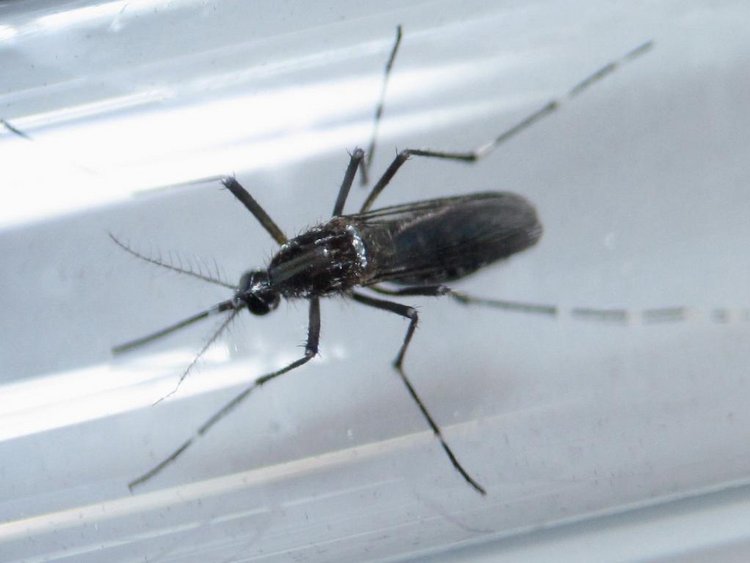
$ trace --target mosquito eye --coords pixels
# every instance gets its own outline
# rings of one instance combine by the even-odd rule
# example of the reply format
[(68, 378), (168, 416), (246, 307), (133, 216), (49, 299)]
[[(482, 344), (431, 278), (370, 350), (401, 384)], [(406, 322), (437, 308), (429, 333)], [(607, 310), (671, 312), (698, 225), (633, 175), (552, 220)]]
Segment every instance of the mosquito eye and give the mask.
[(269, 313), (273, 310), (277, 308), (280, 298), (278, 294), (271, 292), (250, 294), (244, 299), (247, 305), (248, 309), (252, 314), (261, 316)]

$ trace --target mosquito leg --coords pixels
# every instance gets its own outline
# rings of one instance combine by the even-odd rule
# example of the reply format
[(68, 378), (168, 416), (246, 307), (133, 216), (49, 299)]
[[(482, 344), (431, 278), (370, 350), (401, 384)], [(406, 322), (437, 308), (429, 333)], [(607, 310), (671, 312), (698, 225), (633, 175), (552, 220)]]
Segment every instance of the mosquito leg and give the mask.
[(400, 167), (408, 160), (410, 155), (412, 154), (410, 149), (401, 151), (392, 162), (371, 190), (361, 208), (359, 213), (363, 213), (369, 210), (376, 199), (395, 175)]
[[(679, 306), (637, 310), (618, 308), (573, 307), (566, 312), (572, 317), (577, 320), (619, 324), (626, 324), (635, 319), (639, 319), (646, 324), (677, 322), (685, 321), (692, 311), (688, 308)], [(465, 305), (478, 305), (526, 313), (539, 313), (551, 316), (559, 316), (562, 312), (559, 307), (553, 306), (483, 298), (473, 296), (457, 291), (449, 289), (446, 293), (453, 297), (458, 302)]]
[(539, 314), (554, 317), (558, 315), (559, 311), (558, 307), (553, 305), (522, 302), (506, 300), (490, 299), (472, 296), (455, 290), (449, 289), (446, 293), (462, 304), (467, 305), (481, 305), (505, 310), (530, 314)]
[(112, 349), (112, 353), (116, 355), (127, 352), (153, 342), (181, 329), (211, 316), (231, 310), (238, 309), (233, 300), (227, 300), (174, 324), (148, 335), (116, 346)]
[(393, 365), (411, 396), (416, 403), (444, 450), (454, 467), (471, 486), (481, 494), (486, 494), (485, 489), (473, 479), (462, 466), (444, 438), (439, 427), (432, 417), (404, 372), (402, 364), (406, 352), (418, 322), (418, 313), (413, 307), (389, 301), (372, 298), (355, 292), (351, 297), (358, 302), (372, 307), (391, 312), (409, 319), (410, 323), (403, 342)]
[(713, 322), (720, 323), (730, 322), (729, 319), (750, 320), (750, 310), (717, 308), (702, 312), (685, 306), (671, 306), (643, 309), (576, 307), (564, 310), (554, 305), (495, 299), (474, 296), (455, 290), (443, 285), (415, 286), (393, 289), (374, 285), (367, 288), (382, 295), (398, 296), (449, 296), (463, 305), (478, 305), (527, 314), (538, 314), (551, 317), (557, 317), (567, 313), (571, 318), (588, 322), (597, 322), (619, 324), (627, 324), (633, 321), (643, 324), (657, 324), (682, 322), (692, 317), (706, 317)]
[[(631, 323), (647, 325), (685, 322), (692, 318), (703, 318), (718, 324), (726, 323), (735, 320), (745, 321), (750, 320), (750, 310), (739, 308), (725, 308), (719, 307), (706, 310), (698, 310), (692, 307), (680, 306), (669, 306), (639, 309), (623, 308), (615, 308), (573, 307), (566, 310), (553, 306), (483, 298), (469, 295), (453, 290), (449, 290), (443, 294), (451, 295), (458, 302), (467, 305), (475, 305), (486, 306), (525, 313), (539, 313), (551, 316), (558, 316), (566, 314), (571, 318), (587, 322), (596, 322), (626, 325)], [(379, 288), (375, 290), (382, 293), (391, 294), (390, 289), (384, 292)]]
[(596, 83), (612, 73), (619, 67), (646, 53), (653, 46), (653, 42), (649, 41), (630, 51), (621, 57), (601, 67), (576, 84), (564, 95), (551, 100), (541, 107), (528, 115), (493, 139), (471, 150), (454, 152), (425, 149), (406, 149), (400, 152), (383, 175), (372, 189), (362, 207), (361, 212), (367, 211), (403, 164), (411, 156), (417, 156), (474, 163), (488, 155), (499, 146), (551, 114)]
[(350, 162), (348, 166), (334, 206), (332, 216), (340, 216), (344, 207), (358, 167), (360, 167), (364, 159), (364, 153), (362, 149), (358, 148), (350, 155)]
[[(444, 285), (415, 286), (393, 289), (375, 285), (367, 288), (384, 295), (399, 296), (449, 296), (463, 305), (478, 305), (527, 314), (537, 314), (556, 318), (561, 312), (559, 307), (549, 304), (532, 303), (508, 300), (492, 299), (470, 295), (463, 292), (454, 290)], [(625, 309), (611, 308), (590, 308), (578, 307), (570, 310), (570, 314), (574, 317), (583, 320), (603, 322), (625, 323), (634, 313)], [(648, 310), (641, 313), (645, 318), (674, 321), (686, 314), (684, 308), (677, 307)]]
[(287, 241), (287, 237), (260, 205), (239, 183), (234, 177), (228, 176), (221, 179), (223, 185), (248, 209), (263, 227), (278, 244), (282, 245)]
[[(371, 290), (384, 295), (399, 296), (450, 296), (462, 304), (480, 305), (489, 306), (506, 310), (532, 314), (540, 314), (553, 317), (558, 315), (558, 307), (547, 304), (528, 303), (515, 301), (505, 300), (488, 299), (471, 296), (462, 292), (456, 291), (444, 285), (431, 285), (427, 286), (413, 286), (396, 289), (391, 289), (380, 286), (367, 286)], [(593, 311), (604, 312), (604, 310), (590, 310)]]
[(441, 284), (439, 285), (412, 286), (396, 289), (392, 289), (376, 285), (368, 286), (368, 289), (384, 295), (397, 296), (441, 296), (450, 294), (451, 289)]
[(385, 68), (381, 88), (380, 96), (376, 107), (373, 124), (373, 129), (370, 143), (366, 153), (366, 160), (362, 165), (361, 185), (366, 185), (368, 182), (368, 175), (369, 169), (373, 160), (378, 132), (384, 109), (384, 105), (387, 88), (392, 69), (402, 38), (402, 26), (398, 25), (396, 31), (396, 38), (387, 62)]
[(318, 350), (320, 331), (320, 307), (318, 298), (311, 298), (310, 303), (308, 333), (304, 356), (282, 368), (258, 378), (227, 403), (211, 417), (187, 440), (169, 456), (141, 476), (129, 483), (128, 487), (132, 490), (151, 479), (176, 460), (198, 439), (204, 435), (217, 423), (232, 411), (256, 389), (274, 378), (291, 371), (305, 364), (317, 354)]

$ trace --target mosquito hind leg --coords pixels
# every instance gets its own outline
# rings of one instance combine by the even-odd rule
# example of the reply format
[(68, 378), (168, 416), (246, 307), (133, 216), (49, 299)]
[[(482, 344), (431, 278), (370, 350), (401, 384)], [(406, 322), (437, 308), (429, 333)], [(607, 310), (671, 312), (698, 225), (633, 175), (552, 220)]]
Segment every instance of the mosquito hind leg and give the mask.
[(440, 442), (444, 450), (454, 467), (471, 486), (482, 495), (486, 494), (485, 489), (474, 480), (463, 467), (445, 440), (439, 427), (432, 417), (403, 370), (403, 360), (418, 323), (418, 312), (412, 307), (389, 301), (377, 299), (354, 292), (351, 297), (359, 303), (379, 309), (391, 312), (406, 318), (410, 321), (403, 343), (393, 364), (395, 369), (435, 435)]
[(368, 286), (371, 290), (384, 295), (399, 296), (449, 296), (462, 304), (471, 305), (484, 305), (507, 310), (533, 314), (539, 314), (555, 317), (558, 313), (558, 307), (547, 304), (530, 303), (517, 301), (490, 299), (472, 296), (465, 293), (454, 290), (447, 286), (440, 284), (439, 285), (413, 286), (395, 289), (386, 288), (381, 286)]
[(366, 160), (362, 162), (361, 167), (362, 172), (361, 177), (361, 183), (364, 187), (368, 182), (368, 177), (369, 169), (373, 160), (379, 128), (384, 110), (385, 98), (388, 84), (394, 63), (402, 38), (402, 26), (398, 25), (396, 29), (396, 37), (384, 70), (380, 93), (373, 120), (373, 128), (370, 143), (366, 152)]
[(129, 489), (133, 489), (148, 481), (177, 459), (198, 439), (207, 433), (211, 428), (232, 411), (257, 388), (272, 380), (305, 364), (318, 353), (320, 330), (320, 307), (318, 298), (312, 298), (310, 302), (308, 332), (304, 355), (295, 361), (280, 369), (262, 376), (256, 379), (212, 416), (187, 440), (170, 455), (151, 469), (128, 484)]
[(477, 162), (488, 155), (501, 145), (556, 111), (596, 83), (612, 73), (621, 66), (646, 53), (652, 48), (653, 42), (649, 41), (628, 52), (619, 58), (608, 63), (575, 84), (566, 94), (552, 99), (538, 109), (532, 112), (515, 124), (501, 133), (496, 137), (468, 151), (442, 151), (427, 149), (405, 149), (398, 154), (386, 171), (371, 190), (362, 207), (360, 212), (365, 212), (371, 208), (377, 198), (389, 183), (401, 166), (412, 156), (416, 156), (473, 163)]
[(551, 317), (561, 317), (566, 316), (579, 321), (626, 325), (632, 322), (644, 324), (675, 323), (684, 321), (691, 317), (707, 316), (711, 320), (718, 323), (727, 322), (728, 317), (750, 319), (750, 314), (747, 310), (715, 308), (706, 313), (684, 306), (670, 306), (642, 309), (633, 309), (613, 307), (574, 307), (564, 309), (555, 305), (496, 299), (475, 296), (452, 289), (444, 285), (412, 286), (394, 289), (373, 285), (369, 289), (380, 294), (399, 297), (406, 296), (449, 296), (462, 305), (488, 307), (526, 314), (533, 314)]

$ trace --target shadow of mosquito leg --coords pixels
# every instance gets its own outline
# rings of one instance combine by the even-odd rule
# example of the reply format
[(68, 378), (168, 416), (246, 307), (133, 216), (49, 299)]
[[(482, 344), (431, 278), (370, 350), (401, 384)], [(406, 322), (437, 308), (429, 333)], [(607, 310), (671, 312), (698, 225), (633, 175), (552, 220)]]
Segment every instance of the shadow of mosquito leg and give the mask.
[(318, 298), (311, 298), (310, 303), (308, 333), (304, 356), (282, 368), (258, 378), (227, 403), (201, 426), (195, 433), (170, 455), (161, 462), (139, 477), (128, 484), (129, 489), (132, 490), (148, 481), (177, 459), (198, 439), (204, 435), (217, 423), (232, 411), (255, 390), (274, 378), (289, 372), (305, 364), (317, 354), (318, 350), (320, 331), (320, 307)]
[(403, 370), (403, 360), (418, 322), (418, 312), (412, 307), (389, 301), (377, 299), (354, 292), (351, 297), (359, 303), (379, 309), (391, 312), (406, 318), (410, 321), (403, 343), (393, 364), (402, 381), (434, 433), (454, 467), (470, 486), (483, 495), (487, 494), (485, 489), (474, 480), (463, 467), (445, 440), (439, 427), (430, 414)]
[(493, 139), (467, 151), (442, 151), (427, 149), (405, 149), (399, 153), (383, 175), (371, 190), (362, 207), (360, 212), (364, 212), (370, 209), (379, 195), (388, 184), (398, 170), (410, 156), (416, 156), (474, 163), (485, 157), (501, 145), (551, 114), (596, 83), (612, 73), (624, 64), (633, 60), (649, 51), (654, 43), (649, 41), (630, 51), (621, 57), (604, 65), (577, 83), (564, 95), (551, 100), (538, 109), (528, 115)]

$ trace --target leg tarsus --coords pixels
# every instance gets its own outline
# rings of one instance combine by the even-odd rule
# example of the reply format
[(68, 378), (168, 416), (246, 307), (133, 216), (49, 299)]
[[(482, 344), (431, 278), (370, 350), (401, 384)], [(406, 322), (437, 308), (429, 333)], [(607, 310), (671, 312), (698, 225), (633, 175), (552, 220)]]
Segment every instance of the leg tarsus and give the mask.
[(380, 94), (373, 121), (373, 129), (370, 143), (366, 155), (366, 159), (362, 164), (361, 184), (364, 186), (368, 183), (368, 173), (373, 159), (376, 146), (377, 135), (382, 118), (387, 87), (396, 55), (402, 39), (402, 26), (398, 25), (396, 31), (396, 38), (387, 62), (385, 67)]

